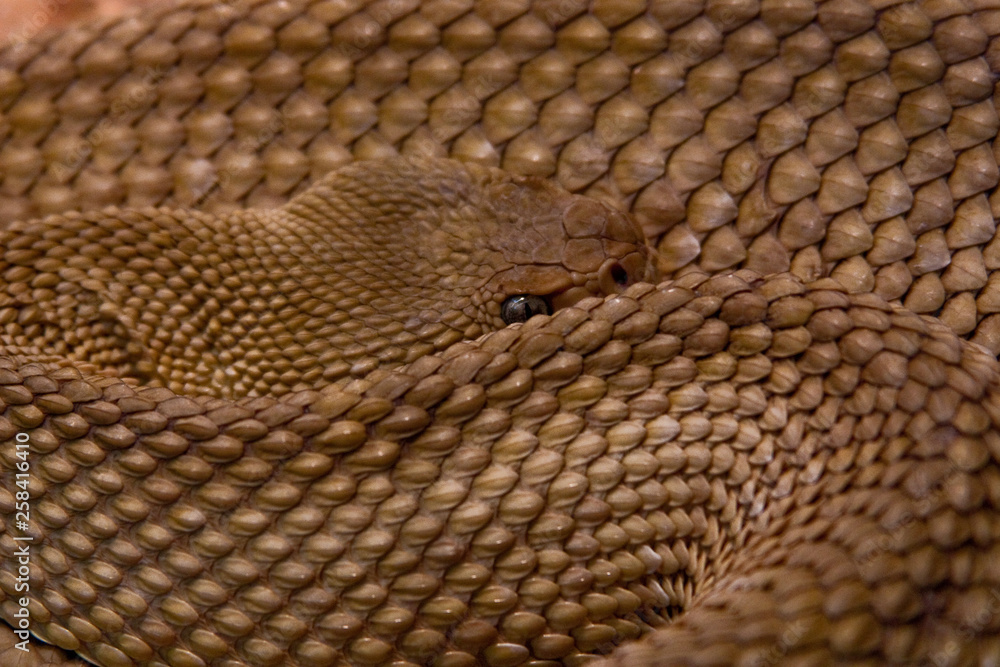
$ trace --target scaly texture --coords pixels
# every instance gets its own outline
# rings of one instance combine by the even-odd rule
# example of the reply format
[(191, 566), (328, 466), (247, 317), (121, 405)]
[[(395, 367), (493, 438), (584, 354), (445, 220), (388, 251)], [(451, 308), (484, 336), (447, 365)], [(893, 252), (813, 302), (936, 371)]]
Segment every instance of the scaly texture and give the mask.
[(668, 270), (717, 272), (742, 266), (768, 273), (788, 269), (806, 281), (832, 274), (850, 288), (901, 300), (914, 312), (937, 314), (953, 329), (1000, 351), (1000, 284), (989, 275), (1000, 264), (993, 198), (999, 172), (992, 145), (1000, 122), (993, 101), (1000, 13), (989, 0), (942, 0), (920, 3), (788, 0), (667, 0), (640, 2), (557, 0), (530, 2), (385, 0), (368, 3), (325, 0), (237, 0), (225, 3), (188, 2), (181, 10), (162, 2), (130, 20), (96, 22), (64, 34), (0, 52), (0, 139), (0, 204), (10, 218), (123, 203), (132, 206), (194, 204), (209, 212), (239, 204), (279, 206), (296, 190), (348, 160), (404, 153), (445, 154), (522, 173), (551, 177), (567, 188), (629, 205), (658, 244)]
[[(92, 446), (59, 454), (69, 444), (55, 437), (46, 494), (70, 490), (51, 505), (46, 530), (66, 531), (69, 550), (94, 548), (91, 567), (51, 552), (54, 565), (40, 577), (68, 577), (70, 595), (51, 595), (52, 614), (77, 614), (61, 643), (87, 642), (110, 665), (129, 651), (187, 665), (216, 651), (282, 665), (285, 644), (299, 663), (576, 664), (671, 618), (646, 641), (619, 650), (613, 660), (629, 664), (865, 663), (987, 664), (998, 654), (996, 361), (930, 322), (869, 297), (802, 283), (830, 274), (848, 290), (901, 300), (910, 311), (937, 314), (953, 330), (999, 349), (995, 203), (997, 117), (993, 99), (1000, 15), (987, 4), (961, 0), (874, 5), (852, 2), (235, 2), (209, 9), (154, 9), (141, 19), (97, 26), (2, 52), (3, 202), (12, 219), (107, 203), (197, 205), (207, 211), (245, 203), (277, 207), (308, 181), (353, 158), (429, 152), (551, 177), (573, 190), (627, 203), (652, 236), (680, 286), (587, 305), (481, 342), (484, 364), (451, 376), (466, 343), (414, 366), (325, 394), (360, 405), (375, 398), (388, 413), (322, 413), (322, 396), (304, 393), (298, 406), (327, 420), (341, 416), (366, 426), (353, 454), (326, 453), (316, 435), (285, 429), (258, 414), (274, 405), (247, 403), (262, 449), (243, 440), (252, 464), (209, 492), (233, 495), (284, 468), (280, 455), (331, 456), (338, 474), (358, 482), (305, 505), (334, 530), (318, 584), (330, 597), (309, 591), (298, 616), (318, 622), (295, 624), (282, 596), (310, 551), (282, 552), (296, 535), (286, 487), (259, 497), (248, 524), (216, 529), (235, 515), (170, 501), (194, 496), (197, 471), (223, 476), (227, 460), (199, 465), (197, 434), (170, 411), (185, 399), (147, 389), (141, 406), (183, 451), (174, 465), (100, 454)], [(153, 530), (170, 543), (152, 567), (195, 589), (147, 590), (148, 581), (117, 588), (153, 608), (148, 625), (131, 631), (135, 599), (86, 607), (109, 597), (98, 590), (135, 565), (123, 553), (159, 547), (90, 511), (114, 491), (114, 475), (74, 478), (72, 466), (109, 465), (125, 458), (130, 475), (158, 474), (174, 485), (149, 485), (143, 507), (164, 502), (162, 515), (151, 511)], [(50, 405), (79, 409), (64, 419), (82, 429), (130, 389), (109, 379), (73, 385), (69, 375), (11, 376), (5, 419), (25, 428)], [(210, 585), (209, 559), (242, 552), (247, 597)], [(423, 446), (442, 447), (414, 479), (378, 468)], [(433, 570), (430, 598), (399, 599), (391, 578)], [(741, 267), (792, 274), (702, 284), (696, 271), (722, 272)], [(438, 511), (426, 544), (409, 543), (398, 526)], [(113, 446), (125, 423), (98, 424), (86, 444)], [(245, 617), (208, 618), (213, 591)], [(519, 370), (492, 370), (488, 361), (511, 349)], [(385, 447), (398, 433), (390, 415), (418, 430)], [(406, 402), (418, 386), (443, 403)], [(450, 414), (451, 400), (488, 403)], [(383, 555), (419, 545), (383, 566)]]
[[(649, 641), (617, 657), (621, 664), (753, 664), (768, 657), (849, 664), (985, 664), (1000, 651), (996, 606), (1000, 484), (1000, 375), (993, 355), (964, 343), (945, 327), (867, 295), (848, 295), (832, 279), (806, 287), (789, 275), (762, 280), (746, 273), (709, 279), (694, 274), (656, 288), (642, 283), (607, 301), (596, 299), (421, 359), (403, 371), (379, 371), (349, 387), (239, 402), (180, 397), (165, 389), (130, 387), (121, 381), (6, 360), (0, 371), (5, 409), (0, 436), (29, 432), (33, 448), (33, 627), (41, 636), (105, 665), (475, 665), (577, 665), (674, 618)], [(0, 539), (5, 556), (16, 547), (8, 531)], [(2, 587), (14, 584), (5, 558)]]
[(537, 295), (559, 309), (589, 295), (613, 294), (635, 282), (655, 280), (650, 254), (637, 223), (619, 211), (536, 178), (513, 177), (501, 171), (439, 159), (395, 159), (349, 165), (336, 171), (280, 209), (240, 211), (218, 217), (186, 210), (154, 209), (95, 212), (12, 223), (0, 229), (0, 340), (5, 353), (42, 355), (86, 362), (147, 384), (155, 383), (180, 393), (231, 398), (319, 388), (342, 379), (401, 364), (504, 327), (502, 304), (515, 295)]

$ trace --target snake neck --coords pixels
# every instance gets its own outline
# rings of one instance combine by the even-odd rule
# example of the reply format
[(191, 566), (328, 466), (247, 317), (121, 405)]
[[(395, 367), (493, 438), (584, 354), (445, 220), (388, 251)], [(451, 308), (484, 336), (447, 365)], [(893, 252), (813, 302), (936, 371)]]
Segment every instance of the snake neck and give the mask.
[[(342, 379), (364, 376), (376, 367), (402, 364), (483, 332), (467, 313), (478, 276), (430, 264), (399, 216), (382, 216), (378, 224), (348, 207), (313, 216), (281, 210), (237, 212), (221, 218), (192, 212), (151, 209), (49, 217), (41, 221), (12, 224), (0, 231), (0, 341), (12, 351), (60, 356), (93, 364), (108, 372), (190, 395), (206, 394), (232, 398), (323, 387)], [(423, 244), (443, 242), (428, 235)]]
[(525, 294), (566, 301), (619, 290), (644, 276), (647, 261), (640, 229), (629, 219), (605, 205), (575, 197), (537, 180), (515, 179), (499, 171), (445, 160), (409, 159), (362, 164), (337, 170), (281, 209), (237, 211), (221, 217), (184, 209), (107, 210), (11, 224), (1, 230), (0, 287), (4, 345), (91, 363), (116, 375), (184, 394), (236, 398), (319, 388), (350, 378), (360, 378), (381, 367), (394, 367), (505, 326), (501, 306), (509, 296)]
[[(225, 387), (225, 396), (280, 395), (290, 391), (318, 388), (347, 379), (364, 377), (377, 368), (391, 368), (444, 349), (458, 341), (483, 334), (483, 328), (466, 313), (472, 306), (477, 276), (458, 273), (446, 262), (431, 266), (407, 229), (411, 222), (387, 215), (375, 220), (351, 209), (327, 210), (318, 216), (307, 216), (302, 208), (295, 211), (246, 211), (238, 220), (253, 238), (240, 257), (228, 260), (238, 269), (231, 277), (232, 288), (214, 291), (190, 322), (207, 343), (196, 366), (184, 368), (185, 392), (196, 393), (209, 386)], [(206, 358), (217, 359), (211, 379), (196, 369), (206, 367)], [(233, 249), (240, 253), (238, 240)]]

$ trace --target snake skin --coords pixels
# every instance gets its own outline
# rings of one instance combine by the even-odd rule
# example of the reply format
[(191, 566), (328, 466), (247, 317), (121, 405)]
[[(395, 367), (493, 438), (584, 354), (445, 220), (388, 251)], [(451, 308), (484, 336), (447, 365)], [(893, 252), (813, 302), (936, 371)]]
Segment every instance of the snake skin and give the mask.
[(557, 308), (571, 305), (584, 296), (613, 294), (640, 280), (656, 281), (650, 252), (636, 222), (610, 206), (561, 190), (548, 182), (447, 159), (397, 159), (361, 162), (338, 169), (284, 207), (271, 210), (250, 209), (217, 216), (180, 209), (155, 208), (52, 216), (41, 221), (13, 222), (0, 231), (0, 342), (7, 353), (85, 362), (146, 384), (156, 384), (184, 394), (237, 398), (320, 388), (349, 377), (364, 377), (374, 369), (395, 367), (505, 326), (501, 308), (508, 295), (537, 295)]
[[(6, 221), (107, 205), (188, 206), (219, 215), (241, 206), (275, 209), (330, 170), (356, 159), (408, 154), (448, 156), (554, 180), (567, 189), (628, 207), (655, 245), (669, 281), (574, 306), (346, 385), (241, 401), (189, 396), (14, 357), (1, 369), (2, 437), (32, 428), (36, 529), (51, 539), (34, 553), (32, 630), (103, 665), (555, 665), (996, 664), (1000, 657), (1000, 444), (997, 360), (1000, 337), (995, 191), (999, 9), (987, 2), (872, 3), (859, 1), (500, 2), (236, 2), (152, 8), (137, 18), (90, 25), (0, 52), (0, 206)], [(0, 534), (2, 613), (12, 621), (14, 542)], [(5, 522), (14, 510), (10, 495), (0, 501)]]

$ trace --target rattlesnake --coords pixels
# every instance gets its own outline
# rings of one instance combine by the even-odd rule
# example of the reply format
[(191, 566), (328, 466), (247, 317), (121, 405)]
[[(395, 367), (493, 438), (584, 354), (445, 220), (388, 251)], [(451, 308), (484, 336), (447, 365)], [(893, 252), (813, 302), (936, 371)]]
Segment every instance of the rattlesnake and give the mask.
[[(282, 398), (189, 398), (214, 371), (187, 368), (138, 394), (119, 380), (7, 360), (1, 369), (4, 439), (34, 428), (34, 520), (57, 537), (34, 553), (33, 631), (104, 664), (577, 664), (611, 653), (610, 664), (991, 664), (1000, 653), (997, 553), (1000, 326), (993, 193), (1000, 175), (992, 146), (999, 123), (993, 100), (1000, 10), (959, 1), (877, 5), (856, 1), (597, 3), (382, 2), (355, 9), (345, 3), (267, 1), (168, 9), (6, 49), (0, 56), (0, 100), (4, 115), (0, 195), (6, 220), (108, 205), (192, 207), (222, 216), (238, 205), (272, 209), (346, 161), (408, 153), (455, 157), (541, 177), (631, 210), (657, 248), (667, 283), (633, 285), (604, 301), (590, 297), (554, 314), (421, 358), (402, 370), (380, 370), (342, 386), (303, 390)], [(9, 527), (0, 539), (4, 618), (13, 620), (14, 545)], [(30, 298), (3, 321), (36, 326)], [(45, 278), (22, 289), (59, 291), (63, 282)], [(113, 357), (121, 372), (145, 366)]]

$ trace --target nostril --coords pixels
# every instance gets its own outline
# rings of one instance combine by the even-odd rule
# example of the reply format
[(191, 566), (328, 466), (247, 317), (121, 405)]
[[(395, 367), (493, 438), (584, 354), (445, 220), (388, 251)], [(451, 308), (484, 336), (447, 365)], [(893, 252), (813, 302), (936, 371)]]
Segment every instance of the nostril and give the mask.
[(615, 262), (610, 269), (610, 275), (616, 284), (621, 287), (627, 286), (629, 282), (629, 277), (628, 273), (620, 263)]
[(602, 264), (597, 273), (598, 283), (602, 292), (609, 295), (621, 292), (633, 282), (629, 273), (621, 263), (616, 259), (609, 258)]

